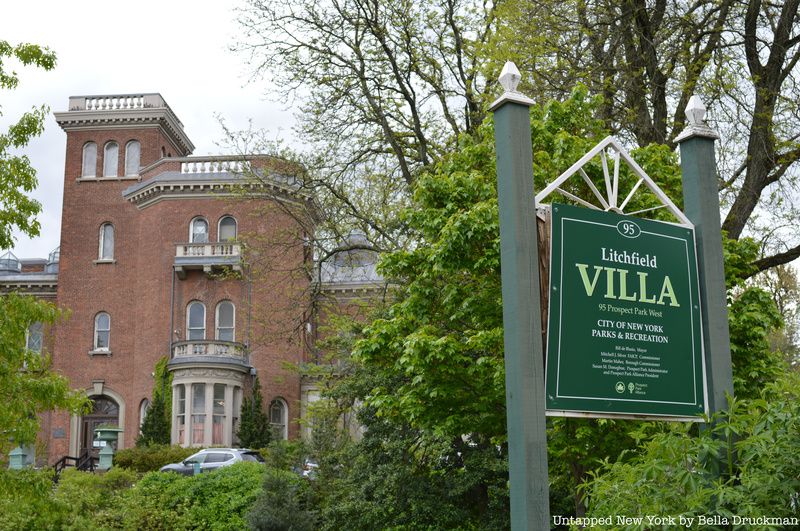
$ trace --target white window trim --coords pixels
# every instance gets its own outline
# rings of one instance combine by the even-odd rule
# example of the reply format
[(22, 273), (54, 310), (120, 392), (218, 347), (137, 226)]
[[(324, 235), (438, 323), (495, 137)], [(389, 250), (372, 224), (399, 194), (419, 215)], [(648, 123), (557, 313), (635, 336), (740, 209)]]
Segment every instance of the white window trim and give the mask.
[[(98, 258), (93, 263), (115, 263), (114, 254), (114, 250), (116, 231), (112, 222), (105, 222), (100, 225), (98, 247)], [(113, 235), (113, 239), (110, 257), (103, 257), (103, 248), (105, 241), (105, 227), (110, 225)]]
[(238, 237), (238, 220), (232, 215), (227, 214), (223, 216), (218, 220), (217, 237), (218, 243), (226, 243), (221, 240), (221, 225), (222, 221), (228, 218), (232, 219), (234, 223), (235, 233), (234, 237), (232, 241), (235, 241)]
[[(111, 355), (110, 343), (111, 321), (111, 317), (109, 313), (105, 311), (100, 311), (94, 316), (93, 339), (93, 348), (90, 352), (90, 355), (97, 355), (95, 354), (107, 355)], [(108, 315), (108, 330), (102, 330), (108, 332), (108, 347), (98, 347), (97, 341), (98, 333), (98, 319), (103, 314)]]
[(151, 406), (151, 401), (147, 398), (145, 398), (140, 401), (139, 410), (139, 422), (140, 434), (141, 432), (141, 428), (143, 424)]
[(274, 428), (279, 425), (272, 423), (272, 407), (273, 403), (278, 402), (282, 405), (283, 418), (282, 419), (282, 431), (281, 435), (283, 440), (288, 440), (288, 424), (289, 410), (287, 402), (281, 397), (277, 397), (270, 401), (269, 408), (269, 416), (270, 426)]
[[(81, 178), (95, 179), (97, 175), (97, 146), (96, 142), (90, 141), (84, 144), (82, 149), (82, 153)], [(87, 168), (86, 165), (86, 150), (90, 145), (94, 147), (94, 164), (89, 169), (90, 173), (86, 173)]]
[[(126, 177), (138, 176), (141, 165), (141, 142), (135, 139), (132, 139), (126, 143), (125, 149), (124, 172)], [(135, 173), (129, 173), (128, 169), (129, 149), (134, 143), (139, 145), (139, 159), (137, 165), (135, 169)]]
[[(206, 326), (207, 310), (205, 304), (198, 300), (190, 301), (186, 308), (186, 341), (196, 341), (205, 340), (206, 338), (207, 327)], [(203, 310), (203, 317), (202, 321), (203, 325), (203, 335), (202, 339), (190, 339), (190, 330), (192, 330), (190, 327), (190, 313), (191, 307), (196, 304), (199, 304)]]
[[(119, 144), (115, 141), (109, 141), (104, 145), (103, 156), (103, 178), (119, 178)], [(116, 147), (117, 157), (116, 163), (113, 169), (113, 174), (106, 175), (106, 158), (107, 158), (109, 149), (112, 145)]]
[[(210, 234), (210, 225), (205, 217), (201, 216), (196, 216), (190, 221), (189, 228), (189, 243), (208, 243), (211, 241)], [(193, 231), (194, 223), (199, 220), (203, 220), (206, 224), (206, 230), (207, 242), (195, 242), (193, 238), (194, 236), (194, 229)]]
[(232, 337), (231, 341), (235, 342), (236, 338), (236, 310), (235, 305), (232, 301), (228, 300), (223, 300), (218, 303), (215, 310), (215, 340), (220, 340), (219, 334), (220, 328), (219, 320), (220, 314), (220, 308), (223, 304), (227, 303), (231, 305), (233, 311), (232, 320)]

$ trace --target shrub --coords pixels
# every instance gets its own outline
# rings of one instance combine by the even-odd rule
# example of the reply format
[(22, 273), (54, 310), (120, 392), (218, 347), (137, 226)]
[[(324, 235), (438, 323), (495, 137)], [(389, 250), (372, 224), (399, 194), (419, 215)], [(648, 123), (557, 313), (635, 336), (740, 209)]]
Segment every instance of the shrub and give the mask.
[(301, 441), (294, 441), (276, 440), (269, 443), (267, 447), (259, 450), (265, 460), (268, 467), (281, 470), (288, 471), (297, 470), (302, 468), (307, 451), (305, 444)]
[(260, 493), (265, 468), (259, 463), (244, 462), (196, 476), (181, 476), (174, 474), (155, 472), (148, 473), (132, 488), (123, 495), (115, 511), (107, 515), (106, 522), (98, 522), (102, 526), (153, 530), (194, 529), (237, 530), (245, 528), (245, 515)]
[(79, 530), (96, 528), (95, 520), (96, 516), (112, 510), (118, 499), (138, 478), (138, 474), (130, 470), (116, 467), (102, 474), (85, 472), (72, 469), (66, 469), (61, 476), (53, 497), (55, 502), (67, 508), (68, 514), (63, 528)]
[(724, 517), (769, 515), (778, 518), (800, 517), (796, 494), (800, 489), (800, 439), (796, 436), (800, 428), (800, 376), (790, 373), (774, 384), (768, 385), (757, 399), (734, 400), (729, 412), (719, 414), (716, 425), (693, 436), (689, 426), (676, 426), (644, 443), (639, 453), (629, 460), (605, 464), (588, 485), (590, 516), (661, 514), (682, 515), (688, 517), (719, 515)]
[(164, 465), (181, 461), (198, 451), (198, 448), (185, 448), (180, 446), (158, 445), (147, 445), (149, 446), (136, 447), (119, 450), (114, 456), (114, 466), (130, 469), (140, 473), (144, 473), (158, 470)]
[(247, 522), (251, 529), (262, 531), (277, 531), (282, 530), (303, 531), (315, 529), (315, 513), (309, 509), (309, 495), (308, 484), (295, 474), (283, 470), (268, 469), (264, 479), (263, 490), (250, 511), (247, 515)]
[(262, 448), (268, 445), (271, 438), (271, 429), (269, 421), (263, 407), (263, 401), (259, 379), (256, 375), (253, 382), (253, 386), (251, 396), (245, 396), (242, 402), (241, 411), (241, 416), (237, 435), (243, 448)]
[(40, 470), (27, 469), (19, 470), (10, 470), (0, 469), (0, 530), (4, 531), (31, 530), (59, 530), (64, 528), (67, 521), (68, 508), (52, 499), (53, 481), (53, 473), (52, 469)]

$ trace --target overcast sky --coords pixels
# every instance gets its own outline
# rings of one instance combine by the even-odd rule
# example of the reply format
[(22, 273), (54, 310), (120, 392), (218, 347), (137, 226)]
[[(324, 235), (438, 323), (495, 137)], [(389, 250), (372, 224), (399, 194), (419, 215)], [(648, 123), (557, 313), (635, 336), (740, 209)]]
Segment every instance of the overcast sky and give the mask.
[(184, 125), (185, 130), (195, 145), (194, 155), (219, 154), (223, 133), (215, 116), (220, 115), (232, 129), (246, 129), (251, 118), (254, 127), (268, 130), (272, 137), (282, 136), (292, 144), (292, 111), (266, 97), (268, 87), (265, 81), (250, 82), (250, 73), (241, 56), (228, 50), (239, 30), (234, 9), (242, 3), (238, 0), (140, 0), (129, 2), (89, 0), (24, 0), (4, 3), (0, 17), (0, 39), (12, 43), (29, 42), (49, 46), (58, 56), (57, 68), (47, 73), (33, 68), (16, 68), (21, 81), (16, 91), (0, 91), (0, 128), (6, 131), (10, 122), (35, 105), (47, 104), (51, 111), (42, 136), (33, 140), (25, 150), (37, 171), (39, 186), (33, 196), (42, 203), (43, 211), (39, 217), (42, 227), (40, 238), (30, 239), (18, 234), (14, 253), (20, 258), (44, 257), (59, 244), (66, 136), (52, 117), (52, 112), (66, 111), (69, 95), (91, 95), (160, 92)]

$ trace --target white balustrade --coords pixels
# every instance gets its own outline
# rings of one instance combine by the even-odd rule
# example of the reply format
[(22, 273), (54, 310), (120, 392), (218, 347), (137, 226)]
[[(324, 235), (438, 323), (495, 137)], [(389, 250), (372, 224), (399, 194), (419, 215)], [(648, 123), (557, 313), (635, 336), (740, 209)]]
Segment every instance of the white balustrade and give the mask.
[(177, 342), (173, 346), (173, 358), (204, 357), (231, 358), (246, 363), (248, 359), (246, 350), (241, 343), (230, 342), (211, 340), (193, 340)]
[(185, 174), (206, 173), (243, 173), (250, 170), (250, 166), (248, 162), (239, 160), (227, 160), (216, 158), (201, 159), (184, 162), (181, 163), (181, 173)]
[(140, 109), (144, 108), (144, 95), (119, 95), (117, 96), (105, 96), (89, 97), (85, 98), (85, 110), (110, 110), (133, 109)]
[(184, 244), (178, 244), (176, 250), (176, 257), (238, 257), (241, 253), (241, 245), (230, 243), (186, 243)]

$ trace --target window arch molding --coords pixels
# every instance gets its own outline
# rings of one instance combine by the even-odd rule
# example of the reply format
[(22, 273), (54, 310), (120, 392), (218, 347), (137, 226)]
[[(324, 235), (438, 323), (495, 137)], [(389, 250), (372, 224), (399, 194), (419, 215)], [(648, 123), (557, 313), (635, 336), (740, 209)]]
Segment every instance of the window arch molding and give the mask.
[(190, 221), (189, 228), (189, 241), (192, 243), (209, 243), (209, 225), (207, 219), (202, 216), (196, 216)]
[(88, 178), (95, 178), (97, 173), (97, 144), (92, 141), (84, 143), (82, 150), (82, 164), (81, 177)]
[(186, 314), (186, 341), (201, 340), (206, 340), (206, 307), (201, 301), (193, 300), (187, 305)]
[(223, 300), (217, 304), (215, 312), (215, 340), (235, 342), (235, 306), (233, 302), (229, 300)]
[(276, 397), (270, 402), (269, 409), (269, 420), (274, 434), (278, 436), (280, 439), (287, 440), (288, 438), (288, 406), (285, 400), (281, 397)]
[(99, 311), (94, 318), (94, 332), (93, 351), (110, 353), (110, 342), (111, 320), (110, 313), (103, 311)]
[(104, 146), (103, 169), (103, 177), (118, 177), (119, 150), (119, 144), (115, 141), (109, 141)]
[(228, 215), (223, 215), (218, 222), (218, 242), (227, 242), (236, 240), (238, 233), (238, 223), (235, 217)]
[(149, 398), (145, 398), (140, 402), (139, 409), (139, 420), (140, 434), (141, 432), (141, 428), (143, 425), (146, 417), (151, 405)]
[(98, 260), (114, 260), (115, 229), (113, 223), (109, 222), (104, 222), (99, 229), (98, 252)]
[(127, 142), (125, 150), (125, 176), (138, 176), (139, 172), (141, 155), (141, 143), (137, 140), (134, 139)]

